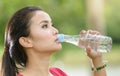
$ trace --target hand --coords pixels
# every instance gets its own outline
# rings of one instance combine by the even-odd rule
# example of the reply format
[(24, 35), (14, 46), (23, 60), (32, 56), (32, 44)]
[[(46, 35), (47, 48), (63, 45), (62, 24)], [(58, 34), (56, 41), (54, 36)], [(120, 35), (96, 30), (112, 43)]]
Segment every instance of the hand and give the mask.
[[(86, 33), (87, 34), (94, 34), (92, 35), (96, 34), (94, 35), (99, 35), (101, 34), (97, 31), (89, 30), (88, 31), (82, 30), (80, 33), (83, 38), (83, 39), (79, 41), (79, 45), (82, 49), (84, 46), (88, 57), (92, 59), (94, 59), (102, 57), (102, 53), (98, 52), (97, 49), (96, 50), (96, 51), (91, 49), (91, 48), (97, 48), (97, 46), (93, 46), (93, 44), (92, 45), (87, 45), (89, 44), (85, 41), (84, 41)], [(96, 44), (94, 44), (94, 45), (98, 45)]]
[(102, 53), (97, 51), (92, 51), (90, 47), (88, 47), (90, 46), (86, 47), (86, 52), (87, 56), (93, 60), (95, 60), (102, 57)]
[[(90, 30), (86, 31), (83, 30), (83, 32), (82, 30), (80, 35), (82, 35), (83, 39), (79, 41), (79, 46), (84, 48), (86, 51), (87, 56), (91, 59), (93, 67), (96, 67), (94, 68), (99, 67), (104, 65), (102, 57), (102, 53), (97, 51), (98, 48), (96, 40), (95, 42), (91, 43), (93, 42), (90, 43), (89, 39), (87, 42), (85, 38), (87, 38), (86, 35), (87, 34), (91, 34), (95, 35), (93, 34), (97, 35), (101, 34), (99, 32)], [(107, 76), (105, 69), (101, 69), (103, 70), (95, 71), (93, 72), (94, 76)], [(94, 41), (94, 39), (92, 40)]]

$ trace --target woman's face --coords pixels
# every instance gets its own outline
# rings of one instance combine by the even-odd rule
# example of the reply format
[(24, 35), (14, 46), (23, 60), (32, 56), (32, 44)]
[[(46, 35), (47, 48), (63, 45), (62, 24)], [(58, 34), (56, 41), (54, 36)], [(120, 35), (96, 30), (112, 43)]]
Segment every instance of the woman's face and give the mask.
[(51, 52), (59, 50), (63, 47), (61, 45), (58, 41), (58, 36), (57, 38), (58, 31), (55, 27), (51, 26), (53, 25), (50, 17), (46, 12), (42, 11), (36, 11), (30, 21), (30, 35), (29, 37), (32, 43), (32, 48), (37, 51), (44, 52)]

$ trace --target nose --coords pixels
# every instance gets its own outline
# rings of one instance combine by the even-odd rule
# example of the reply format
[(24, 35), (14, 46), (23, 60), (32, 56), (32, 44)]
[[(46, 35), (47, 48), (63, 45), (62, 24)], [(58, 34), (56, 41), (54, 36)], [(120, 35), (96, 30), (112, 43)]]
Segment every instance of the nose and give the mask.
[(57, 29), (54, 27), (52, 27), (53, 33), (54, 35), (58, 34), (58, 29)]

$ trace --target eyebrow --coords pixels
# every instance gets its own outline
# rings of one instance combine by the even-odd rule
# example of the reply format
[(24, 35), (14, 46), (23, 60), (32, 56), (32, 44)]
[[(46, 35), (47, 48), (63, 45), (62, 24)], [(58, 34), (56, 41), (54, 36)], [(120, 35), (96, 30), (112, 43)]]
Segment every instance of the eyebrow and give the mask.
[[(45, 23), (49, 23), (49, 21), (45, 20), (42, 21), (38, 24)], [(50, 21), (51, 23), (53, 22), (51, 21)]]

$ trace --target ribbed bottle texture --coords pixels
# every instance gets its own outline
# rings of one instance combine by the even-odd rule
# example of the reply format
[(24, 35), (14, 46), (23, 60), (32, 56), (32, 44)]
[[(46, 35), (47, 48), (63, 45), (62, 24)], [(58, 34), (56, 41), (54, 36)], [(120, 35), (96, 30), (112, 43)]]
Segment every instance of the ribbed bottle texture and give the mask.
[(112, 38), (107, 36), (99, 35), (86, 34), (80, 35), (72, 35), (58, 34), (58, 38), (59, 42), (65, 42), (73, 44), (80, 47), (84, 49), (88, 46), (90, 46), (93, 51), (97, 51), (105, 53), (103, 52), (110, 52), (112, 45)]

